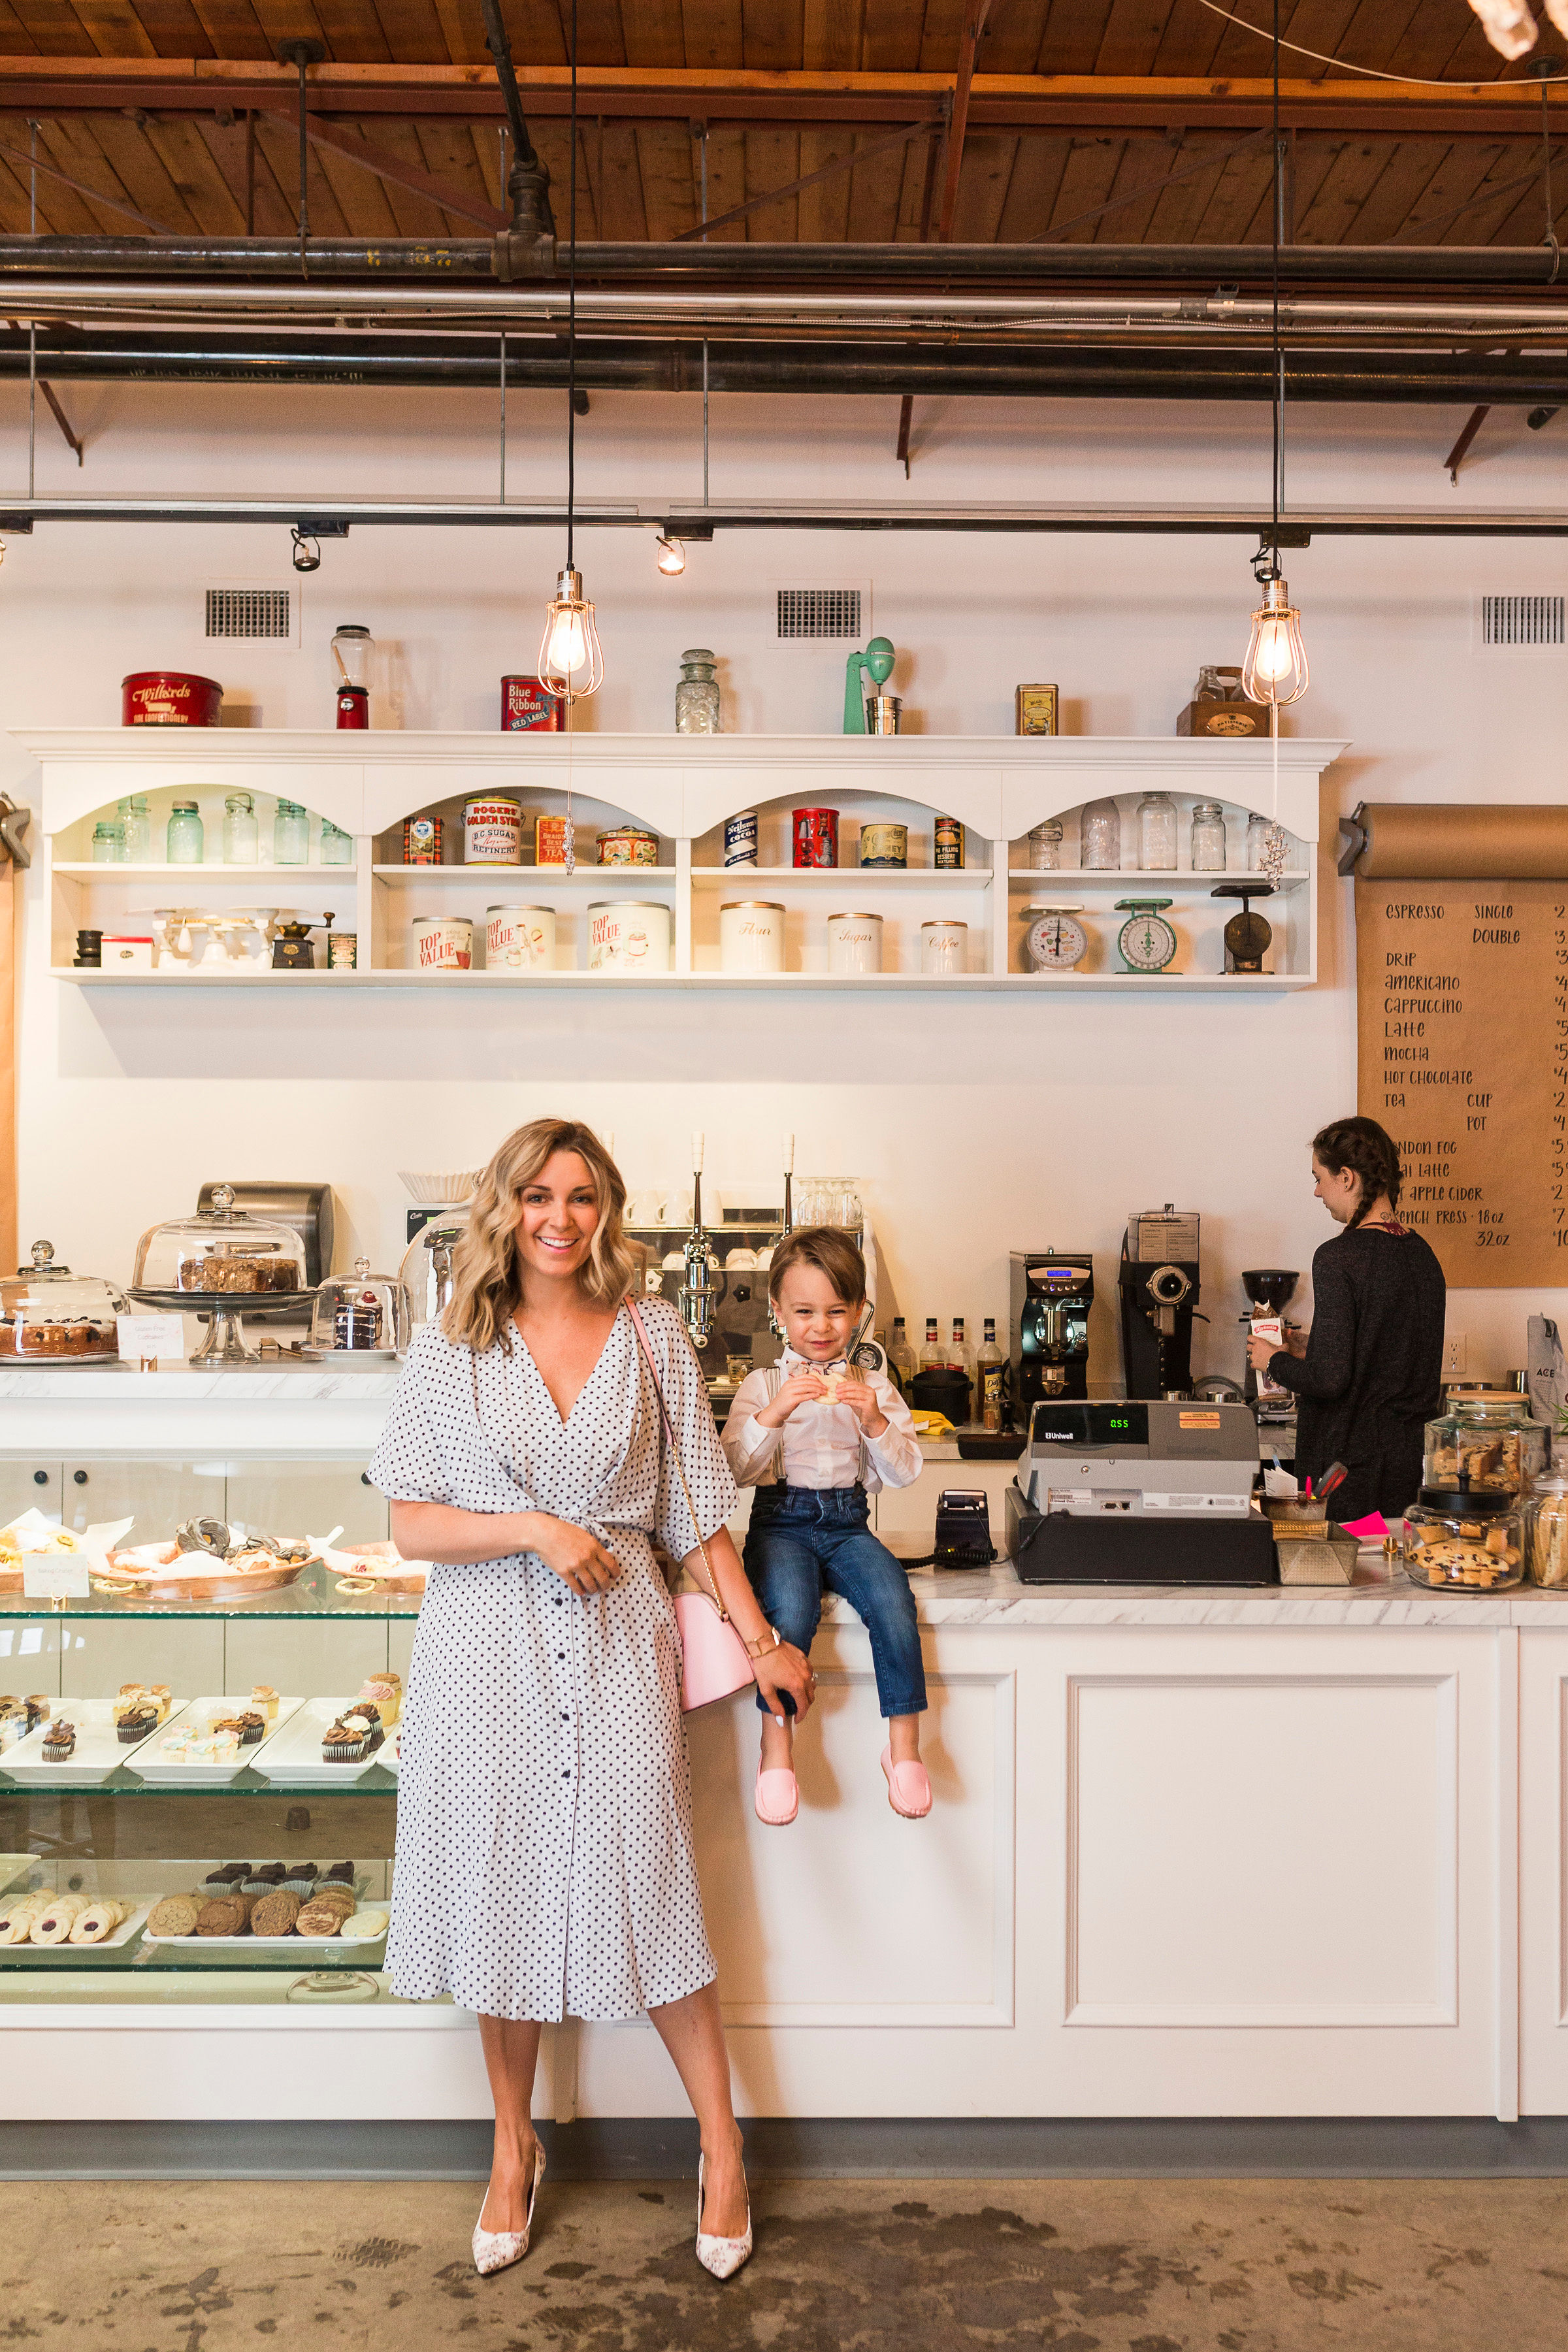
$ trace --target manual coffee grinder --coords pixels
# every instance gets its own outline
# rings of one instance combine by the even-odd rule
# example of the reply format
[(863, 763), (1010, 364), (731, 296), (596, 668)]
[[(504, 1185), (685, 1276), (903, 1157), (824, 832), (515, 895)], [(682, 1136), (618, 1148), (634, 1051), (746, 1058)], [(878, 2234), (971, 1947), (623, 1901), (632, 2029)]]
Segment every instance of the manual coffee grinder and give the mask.
[[(1294, 1295), (1300, 1279), (1298, 1271), (1278, 1268), (1245, 1270), (1240, 1276), (1251, 1310), (1238, 1319), (1250, 1336), (1255, 1317), (1283, 1316), (1284, 1308)], [(1280, 1422), (1290, 1418), (1295, 1412), (1295, 1399), (1290, 1393), (1268, 1389), (1249, 1362), (1246, 1364), (1243, 1390), (1244, 1401), (1257, 1405), (1258, 1421)]]

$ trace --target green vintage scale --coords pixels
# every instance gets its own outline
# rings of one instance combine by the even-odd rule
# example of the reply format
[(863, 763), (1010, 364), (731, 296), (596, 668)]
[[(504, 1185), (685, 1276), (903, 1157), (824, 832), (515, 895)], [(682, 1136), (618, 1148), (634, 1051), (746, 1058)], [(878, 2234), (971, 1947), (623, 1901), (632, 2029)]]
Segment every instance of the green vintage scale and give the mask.
[(1173, 961), (1178, 947), (1176, 933), (1163, 913), (1173, 902), (1169, 898), (1130, 898), (1116, 902), (1116, 910), (1129, 916), (1119, 932), (1117, 942), (1126, 973), (1145, 976), (1163, 973)]

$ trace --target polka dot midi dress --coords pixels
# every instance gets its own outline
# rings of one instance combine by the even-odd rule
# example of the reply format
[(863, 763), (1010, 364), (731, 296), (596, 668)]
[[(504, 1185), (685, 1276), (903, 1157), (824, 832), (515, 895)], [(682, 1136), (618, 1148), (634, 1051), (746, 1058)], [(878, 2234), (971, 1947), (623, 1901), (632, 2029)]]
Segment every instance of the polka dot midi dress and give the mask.
[[(510, 2020), (621, 2020), (698, 1990), (715, 1978), (694, 1864), (688, 1764), (679, 1706), (680, 1653), (674, 1608), (649, 1547), (651, 1533), (679, 1559), (698, 1545), (661, 1425), (651, 1377), (625, 1306), (564, 1423), (521, 1336), (476, 1357), (429, 1323), (416, 1336), (369, 1473), (389, 1499), (435, 1500), (476, 1512), (539, 1509), (589, 1528), (624, 1570), (608, 1593), (577, 1596), (534, 1553), (431, 1570), (418, 1621), (402, 1727), (395, 1877), (387, 1962), (397, 1996), (422, 2000), (447, 1991), (458, 2004)], [(675, 1308), (657, 1299), (640, 1306), (704, 1539), (724, 1525), (736, 1497), (693, 1353)]]

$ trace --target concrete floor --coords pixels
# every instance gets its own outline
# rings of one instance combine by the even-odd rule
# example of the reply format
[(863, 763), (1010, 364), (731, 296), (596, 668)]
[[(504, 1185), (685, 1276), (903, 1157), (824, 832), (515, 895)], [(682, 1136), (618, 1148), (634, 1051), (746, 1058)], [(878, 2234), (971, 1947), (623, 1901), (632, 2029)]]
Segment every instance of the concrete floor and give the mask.
[(783, 2181), (758, 2188), (754, 2260), (722, 2288), (695, 2265), (689, 2187), (545, 2185), (526, 2263), (489, 2282), (475, 2278), (467, 2250), (479, 2189), (462, 2182), (0, 2185), (0, 2344), (80, 2347), (98, 2352), (252, 2352), (268, 2344), (332, 2352), (427, 2352), (464, 2338), (482, 2352), (940, 2352), (970, 2347), (1047, 2347), (1060, 2352), (1561, 2352), (1568, 2340), (1568, 2181)]

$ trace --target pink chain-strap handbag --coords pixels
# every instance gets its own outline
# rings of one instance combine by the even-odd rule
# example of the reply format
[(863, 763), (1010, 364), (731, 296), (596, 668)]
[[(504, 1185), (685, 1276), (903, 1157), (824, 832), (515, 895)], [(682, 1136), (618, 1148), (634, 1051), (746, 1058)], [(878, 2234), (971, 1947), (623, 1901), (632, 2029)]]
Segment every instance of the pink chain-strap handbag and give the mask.
[(751, 1659), (724, 1606), (711, 1568), (682, 1464), (679, 1444), (664, 1396), (656, 1360), (636, 1302), (626, 1302), (650, 1371), (663, 1426), (711, 1592), (677, 1593), (674, 1602), (682, 1649), (681, 1708), (685, 1713), (728, 1697), (754, 1681)]

